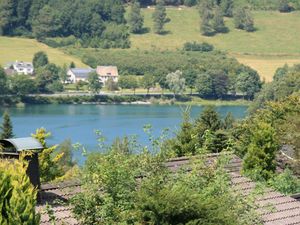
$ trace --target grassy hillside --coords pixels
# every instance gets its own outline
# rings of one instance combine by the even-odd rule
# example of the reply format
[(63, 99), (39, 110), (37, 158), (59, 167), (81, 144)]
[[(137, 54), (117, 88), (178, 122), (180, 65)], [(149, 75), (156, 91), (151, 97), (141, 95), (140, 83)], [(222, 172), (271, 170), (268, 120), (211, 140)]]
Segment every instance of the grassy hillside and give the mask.
[[(207, 37), (200, 35), (199, 26), (200, 21), (197, 9), (193, 8), (167, 8), (168, 17), (172, 20), (166, 25), (167, 35), (157, 35), (151, 32), (139, 35), (132, 35), (131, 40), (133, 49), (180, 49), (186, 41), (205, 41), (214, 45), (219, 49), (227, 51), (243, 63), (247, 64), (255, 69), (268, 81), (270, 81), (276, 69), (286, 63), (291, 64), (300, 63), (300, 12), (296, 11), (292, 13), (285, 14), (273, 11), (261, 11), (253, 12), (255, 24), (257, 31), (252, 33), (248, 33), (234, 28), (232, 19), (226, 19), (226, 24), (229, 28), (230, 32), (226, 34), (219, 34), (213, 37)], [(151, 16), (154, 9), (144, 9), (143, 13), (145, 17), (145, 26), (151, 29), (153, 23)]]
[(48, 55), (50, 62), (52, 62), (59, 65), (63, 65), (65, 63), (69, 65), (72, 61), (77, 65), (75, 66), (79, 66), (88, 67), (82, 63), (80, 59), (74, 57), (66, 54), (59, 50), (51, 48), (45, 45), (40, 43), (33, 39), (16, 38), (0, 37), (0, 63), (3, 67), (7, 62), (16, 61), (14, 60), (32, 61), (33, 56), (36, 52), (41, 51), (45, 51)]

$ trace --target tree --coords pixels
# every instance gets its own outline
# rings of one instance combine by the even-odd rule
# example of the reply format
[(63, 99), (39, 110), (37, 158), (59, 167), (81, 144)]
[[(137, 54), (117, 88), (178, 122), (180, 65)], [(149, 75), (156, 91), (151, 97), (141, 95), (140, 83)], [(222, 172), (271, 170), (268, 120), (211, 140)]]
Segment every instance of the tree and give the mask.
[(102, 84), (99, 78), (99, 75), (95, 72), (91, 72), (90, 74), (89, 72), (88, 79), (88, 86), (91, 91), (96, 94), (99, 93), (100, 89), (102, 88)]
[(7, 83), (7, 77), (3, 68), (0, 65), (0, 95), (4, 94), (8, 94), (7, 91), (8, 90)]
[(200, 15), (201, 17), (200, 30), (202, 34), (202, 35), (209, 36), (213, 35), (215, 32), (215, 31), (211, 23), (211, 21), (213, 17), (212, 7), (209, 1), (203, 1), (200, 6)]
[(231, 17), (233, 16), (233, 12), (234, 2), (233, 0), (222, 0), (220, 4), (221, 12), (222, 10), (223, 15), (227, 17)]
[(150, 88), (151, 88), (155, 87), (156, 81), (155, 82), (155, 77), (153, 75), (147, 74), (145, 75), (144, 75), (141, 82), (143, 87), (143, 88), (147, 89), (147, 94), (149, 94), (149, 92)]
[(194, 137), (194, 128), (190, 118), (190, 107), (187, 107), (183, 113), (183, 120), (181, 124), (180, 130), (177, 133), (171, 145), (171, 149), (176, 155), (176, 157), (179, 157), (196, 154), (197, 145), (196, 140)]
[(196, 124), (201, 124), (202, 127), (206, 130), (215, 131), (219, 130), (222, 126), (222, 123), (219, 115), (217, 112), (215, 107), (213, 106), (206, 106), (200, 115), (200, 117), (196, 120)]
[(41, 129), (37, 129), (35, 134), (32, 134), (32, 137), (36, 138), (41, 144), (42, 145), (44, 149), (43, 150), (39, 155), (39, 165), (41, 181), (43, 182), (47, 182), (52, 181), (57, 178), (62, 176), (63, 175), (63, 171), (59, 169), (59, 164), (58, 162), (60, 161), (64, 154), (63, 153), (55, 154), (55, 151), (57, 147), (56, 145), (49, 147), (47, 146), (46, 139), (50, 137), (52, 133), (48, 132), (47, 132), (45, 128), (39, 128)]
[(3, 35), (8, 34), (11, 32), (14, 18), (15, 10), (15, 1), (13, 0), (2, 0), (0, 3), (0, 35)]
[(248, 147), (248, 151), (244, 159), (243, 168), (243, 172), (249, 176), (256, 180), (266, 180), (270, 179), (273, 175), (275, 171), (276, 167), (276, 162), (275, 158), (279, 147), (278, 140), (276, 136), (276, 131), (269, 123), (257, 121), (255, 128), (251, 132), (250, 143)]
[(138, 86), (138, 84), (137, 80), (135, 76), (121, 76), (119, 79), (118, 83), (120, 87), (120, 88), (125, 89), (132, 89), (134, 92), (135, 95), (135, 91)]
[(225, 25), (224, 19), (223, 18), (223, 14), (220, 7), (216, 7), (216, 9), (214, 11), (214, 15), (212, 19), (212, 27), (216, 33), (223, 33), (227, 32), (228, 28)]
[(169, 73), (166, 77), (166, 82), (168, 85), (169, 89), (173, 92), (174, 96), (175, 99), (176, 95), (176, 94), (183, 93), (183, 92), (185, 89), (185, 80), (182, 76), (182, 72), (178, 70), (172, 73)]
[(38, 92), (43, 93), (49, 93), (63, 90), (63, 86), (60, 81), (59, 78), (59, 69), (53, 64), (47, 64), (47, 65), (43, 67), (39, 67), (36, 71), (35, 69), (36, 76), (36, 80), (35, 78), (36, 85)]
[(105, 84), (106, 88), (110, 91), (116, 91), (120, 88), (118, 88), (118, 84), (117, 82), (113, 82), (115, 81), (111, 78), (108, 78)]
[(235, 86), (236, 87), (236, 91), (241, 92), (246, 95), (247, 98), (249, 99), (253, 99), (254, 95), (261, 89), (261, 84), (259, 76), (256, 72), (256, 74), (252, 74), (244, 72), (242, 72), (242, 73), (238, 75)]
[(235, 28), (244, 30), (248, 32), (251, 32), (255, 30), (254, 25), (254, 23), (253, 18), (249, 9), (245, 7), (241, 7), (237, 8), (234, 14), (234, 22)]
[(131, 5), (131, 8), (129, 13), (129, 17), (128, 21), (130, 29), (130, 32), (135, 33), (141, 33), (143, 28), (144, 19), (142, 15), (141, 14), (140, 5), (138, 1), (134, 1)]
[(164, 32), (164, 25), (171, 20), (167, 18), (166, 9), (162, 0), (159, 0), (156, 5), (155, 8), (155, 10), (152, 16), (154, 24), (154, 33), (159, 34), (163, 34)]
[(36, 208), (37, 189), (33, 187), (28, 176), (26, 172), (28, 165), (24, 160), (24, 158), (21, 158), (21, 160), (1, 160), (0, 165), (0, 181), (1, 185), (0, 194), (0, 224), (17, 224), (36, 225), (40, 224), (40, 215), (35, 212)]
[(0, 139), (6, 139), (13, 138), (14, 136), (13, 131), (13, 127), (10, 117), (9, 113), (6, 110), (3, 115), (3, 122), (0, 128), (1, 128), (1, 132)]
[(70, 64), (69, 68), (76, 68), (76, 66), (74, 62), (72, 61)]
[(278, 8), (279, 12), (283, 13), (288, 12), (290, 12), (292, 9), (289, 4), (289, 1), (287, 0), (280, 0), (279, 3)]
[(41, 40), (46, 37), (55, 37), (59, 33), (61, 28), (62, 28), (61, 24), (59, 20), (59, 12), (55, 9), (49, 6), (50, 5), (45, 5), (39, 12), (38, 16), (36, 18), (33, 22), (32, 27), (33, 32), (35, 36), (38, 40)]
[(38, 51), (40, 52), (35, 53), (33, 59), (33, 65), (35, 69), (37, 69), (46, 65), (49, 63), (47, 54), (45, 52), (41, 51)]
[(235, 120), (233, 115), (230, 111), (229, 114), (228, 112), (224, 119), (224, 124), (223, 122), (224, 129), (228, 130), (229, 129), (233, 128), (234, 122), (235, 124)]
[(188, 69), (183, 72), (183, 76), (185, 79), (187, 87), (191, 88), (190, 89), (190, 94), (192, 94), (193, 90), (196, 86), (197, 72), (197, 71), (192, 69)]
[(37, 91), (36, 84), (34, 80), (28, 77), (28, 75), (13, 75), (15, 76), (11, 76), (9, 80), (10, 84), (10, 88), (12, 93), (16, 95), (24, 96), (24, 95), (36, 93)]
[(198, 75), (196, 82), (196, 89), (200, 96), (203, 97), (213, 96), (214, 92), (213, 85), (213, 80), (209, 73), (202, 73)]

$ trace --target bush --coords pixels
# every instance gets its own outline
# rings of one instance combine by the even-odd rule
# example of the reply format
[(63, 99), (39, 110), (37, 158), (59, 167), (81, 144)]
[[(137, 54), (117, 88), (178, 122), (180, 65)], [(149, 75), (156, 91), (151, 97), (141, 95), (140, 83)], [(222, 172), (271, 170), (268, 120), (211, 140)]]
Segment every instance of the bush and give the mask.
[(300, 191), (300, 180), (295, 177), (290, 169), (285, 169), (283, 173), (277, 175), (277, 174), (271, 179), (270, 179), (268, 183), (271, 187), (280, 192), (286, 195), (299, 193)]
[(27, 165), (23, 160), (18, 160), (12, 161), (0, 160), (0, 181), (1, 185), (0, 194), (0, 224), (15, 224), (34, 225), (38, 225), (40, 220), (40, 215), (35, 213), (35, 209), (36, 201), (37, 191), (32, 185), (26, 173)]
[(184, 45), (183, 50), (186, 51), (195, 51), (206, 52), (213, 51), (214, 47), (214, 46), (209, 44), (205, 42), (201, 43), (193, 42), (186, 42)]

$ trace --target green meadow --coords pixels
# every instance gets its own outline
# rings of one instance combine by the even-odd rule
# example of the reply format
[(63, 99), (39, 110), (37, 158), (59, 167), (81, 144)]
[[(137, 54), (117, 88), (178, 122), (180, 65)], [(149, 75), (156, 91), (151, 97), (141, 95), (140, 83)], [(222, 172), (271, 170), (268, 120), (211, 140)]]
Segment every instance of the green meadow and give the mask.
[(207, 42), (213, 44), (216, 48), (227, 52), (241, 62), (250, 66), (257, 70), (264, 79), (270, 81), (276, 69), (286, 63), (292, 65), (296, 63), (300, 63), (300, 12), (296, 11), (291, 13), (281, 13), (273, 11), (257, 11), (253, 12), (256, 31), (251, 33), (240, 30), (234, 29), (233, 19), (229, 18), (224, 19), (230, 32), (223, 34), (218, 34), (212, 37), (205, 37), (200, 34), (200, 17), (196, 8), (176, 7), (167, 9), (168, 16), (171, 20), (166, 26), (167, 35), (157, 35), (150, 31), (153, 25), (151, 17), (154, 9), (143, 9), (143, 14), (145, 18), (145, 27), (149, 28), (150, 32), (143, 34), (131, 36), (132, 45), (132, 49), (151, 50), (170, 50), (181, 49), (185, 42), (190, 41)]
[(8, 62), (17, 61), (15, 60), (24, 61), (32, 61), (33, 56), (36, 52), (41, 51), (45, 51), (49, 57), (49, 61), (58, 65), (62, 65), (65, 64), (69, 65), (72, 61), (77, 65), (75, 66), (80, 66), (87, 67), (87, 65), (83, 64), (80, 59), (66, 54), (60, 50), (49, 47), (47, 45), (40, 43), (33, 39), (18, 38), (0, 37), (0, 65), (4, 66)]

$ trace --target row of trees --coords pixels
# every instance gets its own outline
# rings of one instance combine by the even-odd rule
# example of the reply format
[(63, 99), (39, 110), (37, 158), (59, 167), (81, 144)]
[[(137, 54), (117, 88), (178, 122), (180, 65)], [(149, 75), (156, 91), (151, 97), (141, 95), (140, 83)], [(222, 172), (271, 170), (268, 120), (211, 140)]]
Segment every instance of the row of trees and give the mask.
[[(136, 1), (134, 1), (131, 5), (128, 21), (130, 32), (135, 33), (142, 33), (147, 29), (143, 27), (144, 22), (144, 18), (141, 13), (140, 4)], [(164, 5), (164, 1), (160, 0), (156, 4), (154, 12), (152, 16), (154, 24), (153, 29), (155, 34), (163, 34), (164, 32), (164, 25), (171, 20), (167, 18), (166, 9)]]
[(223, 16), (229, 17), (233, 17), (235, 26), (235, 28), (244, 30), (250, 32), (255, 30), (254, 25), (253, 18), (251, 14), (250, 9), (246, 7), (234, 7), (234, 1), (232, 0), (215, 1), (211, 0), (203, 0), (200, 4), (200, 13), (201, 19), (200, 30), (202, 34), (207, 36), (211, 36), (217, 33), (224, 33), (229, 31), (225, 24)]
[[(124, 75), (153, 75), (156, 81), (162, 89), (170, 88), (166, 82), (166, 78), (168, 74), (173, 73), (178, 70), (182, 72), (182, 76), (185, 80), (185, 87), (192, 90), (196, 90), (202, 97), (210, 97), (221, 98), (229, 93), (233, 94), (240, 93), (245, 95), (249, 98), (253, 98), (254, 94), (260, 90), (262, 83), (257, 72), (250, 68), (241, 64), (234, 59), (228, 58), (225, 54), (218, 52), (204, 52), (206, 53), (187, 51), (189, 52), (177, 52), (132, 51), (128, 52), (118, 51), (111, 52), (108, 56), (105, 52), (94, 52), (87, 49), (83, 58), (83, 62), (95, 68), (99, 63), (117, 66), (120, 74), (120, 79)], [(71, 53), (76, 54), (76, 52)]]
[(129, 36), (126, 26), (126, 21), (124, 17), (125, 10), (121, 0), (111, 0), (97, 1), (93, 0), (83, 1), (78, 0), (74, 1), (69, 0), (65, 1), (53, 0), (46, 1), (32, 0), (9, 0), (0, 2), (0, 34), (5, 35), (16, 35), (35, 36), (39, 41), (47, 37), (64, 37), (72, 35), (82, 40), (88, 45), (94, 45), (110, 47), (129, 47), (130, 43), (128, 38)]

